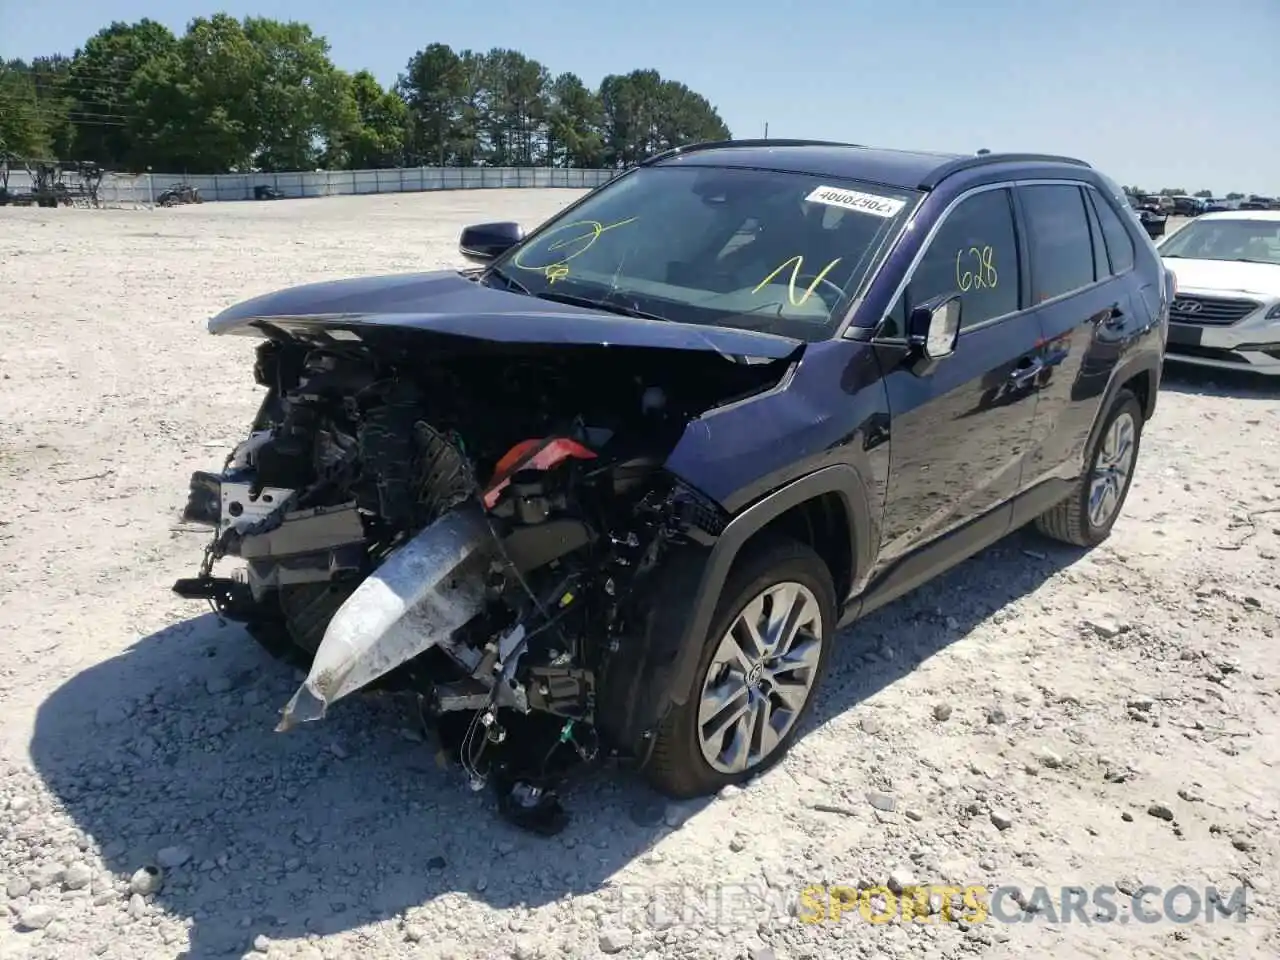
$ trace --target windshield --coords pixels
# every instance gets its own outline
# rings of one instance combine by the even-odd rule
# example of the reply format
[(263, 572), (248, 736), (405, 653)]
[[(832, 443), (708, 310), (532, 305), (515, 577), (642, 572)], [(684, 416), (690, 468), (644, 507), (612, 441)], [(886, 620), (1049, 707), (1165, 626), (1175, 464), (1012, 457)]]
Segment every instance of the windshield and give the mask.
[(738, 327), (814, 341), (833, 335), (847, 306), (904, 225), (920, 195), (914, 191), (875, 186), (828, 177), (750, 169), (687, 166), (638, 168), (606, 187), (579, 206), (554, 219), (489, 268), (489, 282), (533, 295), (648, 315), (677, 322)]
[(1188, 225), (1172, 235), (1159, 247), (1159, 253), (1165, 257), (1228, 261), (1256, 262), (1280, 265), (1280, 220), (1240, 219), (1200, 220)]

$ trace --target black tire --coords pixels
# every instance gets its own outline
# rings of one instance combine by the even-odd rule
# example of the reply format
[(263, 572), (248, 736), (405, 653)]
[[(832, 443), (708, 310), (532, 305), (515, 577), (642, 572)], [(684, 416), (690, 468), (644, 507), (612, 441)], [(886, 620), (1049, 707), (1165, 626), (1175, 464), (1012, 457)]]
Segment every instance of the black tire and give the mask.
[[(672, 710), (657, 730), (656, 742), (644, 773), (657, 790), (674, 798), (689, 798), (713, 793), (727, 785), (740, 783), (768, 769), (785, 755), (809, 711), (826, 671), (836, 620), (835, 592), (828, 566), (811, 548), (792, 539), (773, 538), (747, 550), (736, 562), (727, 579), (709, 629), (685, 704)], [(696, 730), (700, 699), (706, 677), (719, 644), (744, 608), (770, 587), (791, 581), (805, 586), (817, 601), (821, 621), (819, 658), (806, 700), (775, 749), (753, 766), (732, 774), (716, 770), (704, 758)]]
[[(1098, 432), (1087, 458), (1087, 467), (1069, 496), (1033, 521), (1037, 530), (1049, 538), (1080, 547), (1095, 547), (1108, 538), (1116, 521), (1121, 513), (1130, 488), (1139, 457), (1144, 419), (1142, 407), (1135, 395), (1127, 389), (1120, 389)], [(1099, 526), (1091, 522), (1088, 509), (1092, 476), (1105, 440), (1114, 423), (1122, 416), (1131, 417), (1133, 424), (1133, 450), (1132, 459), (1115, 507)]]
[(356, 589), (358, 582), (342, 582), (292, 584), (281, 588), (279, 592), (280, 607), (290, 636), (299, 649), (312, 659), (319, 647), (331, 619)]

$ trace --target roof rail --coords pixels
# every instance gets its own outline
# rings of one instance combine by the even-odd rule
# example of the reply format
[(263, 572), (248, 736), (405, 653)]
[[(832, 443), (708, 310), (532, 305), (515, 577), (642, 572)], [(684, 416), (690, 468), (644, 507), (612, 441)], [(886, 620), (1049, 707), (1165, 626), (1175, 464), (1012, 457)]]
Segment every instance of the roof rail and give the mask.
[(639, 162), (636, 166), (649, 166), (681, 155), (713, 149), (731, 148), (772, 147), (860, 147), (864, 145), (842, 142), (802, 139), (731, 139), (716, 141), (702, 141), (676, 147), (660, 153)]
[(1061, 163), (1090, 168), (1091, 164), (1076, 158), (1048, 154), (1026, 153), (987, 153), (961, 157), (939, 165), (918, 185), (921, 190), (933, 190), (942, 180), (959, 172), (996, 163), (1021, 162), (1027, 163), (1034, 162)]

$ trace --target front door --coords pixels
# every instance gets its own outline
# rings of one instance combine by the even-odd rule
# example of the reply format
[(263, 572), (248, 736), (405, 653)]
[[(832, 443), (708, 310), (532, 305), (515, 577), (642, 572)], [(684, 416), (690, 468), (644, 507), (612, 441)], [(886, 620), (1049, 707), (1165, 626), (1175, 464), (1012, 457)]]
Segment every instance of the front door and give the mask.
[(1023, 269), (1009, 188), (1000, 187), (971, 194), (951, 211), (930, 243), (881, 333), (901, 333), (912, 308), (936, 297), (960, 294), (962, 307), (961, 329), (956, 352), (922, 375), (900, 363), (901, 352), (880, 351), (887, 365), (899, 358), (899, 366), (884, 369), (891, 417), (890, 473), (882, 530), (881, 562), (889, 563), (981, 516), (1007, 527), (1012, 518), (1011, 498), (1021, 490), (1023, 466), (1035, 412), (1042, 337), (1037, 317), (1024, 311)]

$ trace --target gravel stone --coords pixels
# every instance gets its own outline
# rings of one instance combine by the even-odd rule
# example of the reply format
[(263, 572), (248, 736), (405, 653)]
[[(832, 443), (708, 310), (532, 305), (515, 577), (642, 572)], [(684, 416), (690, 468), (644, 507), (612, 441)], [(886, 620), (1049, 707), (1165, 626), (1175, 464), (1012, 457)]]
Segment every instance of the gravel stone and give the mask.
[(630, 947), (634, 940), (634, 935), (629, 929), (616, 927), (603, 930), (599, 937), (599, 946), (601, 951), (606, 954), (617, 954)]
[(57, 918), (57, 914), (53, 907), (43, 904), (33, 904), (21, 910), (18, 916), (18, 926), (20, 930), (29, 931), (41, 930), (47, 927)]
[(132, 876), (129, 882), (129, 891), (134, 894), (145, 896), (156, 893), (164, 883), (164, 873), (160, 868), (153, 866), (146, 866), (138, 869)]
[(92, 871), (85, 863), (74, 863), (67, 868), (62, 881), (65, 888), (69, 890), (76, 890), (88, 887), (94, 877)]
[(180, 846), (172, 846), (161, 849), (157, 854), (156, 858), (158, 865), (165, 870), (171, 870), (183, 866), (191, 859), (191, 851), (187, 848)]

